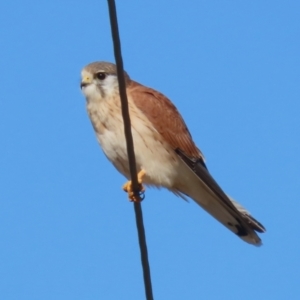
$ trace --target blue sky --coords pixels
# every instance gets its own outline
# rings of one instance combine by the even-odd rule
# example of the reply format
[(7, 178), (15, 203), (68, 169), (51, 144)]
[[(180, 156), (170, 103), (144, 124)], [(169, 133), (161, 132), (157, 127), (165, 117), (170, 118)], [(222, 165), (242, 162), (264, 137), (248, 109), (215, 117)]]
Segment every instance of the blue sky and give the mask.
[[(124, 65), (132, 78), (165, 94), (174, 102), (183, 115), (196, 142), (206, 156), (208, 168), (224, 190), (250, 210), (268, 229), (262, 236), (264, 246), (257, 248), (244, 243), (192, 202), (188, 204), (166, 191), (147, 190), (143, 208), (155, 299), (300, 299), (300, 254), (299, 185), (300, 153), (299, 131), (300, 99), (300, 37), (299, 1), (135, 1), (117, 1)], [(0, 12), (1, 40), (0, 138), (2, 142), (0, 150), (0, 289), (1, 299), (11, 300), (56, 299), (143, 299), (144, 291), (133, 208), (120, 188), (125, 181), (106, 159), (98, 145), (85, 109), (85, 100), (80, 91), (79, 82), (81, 68), (95, 60), (114, 61), (106, 1), (19, 1), (3, 1)]]

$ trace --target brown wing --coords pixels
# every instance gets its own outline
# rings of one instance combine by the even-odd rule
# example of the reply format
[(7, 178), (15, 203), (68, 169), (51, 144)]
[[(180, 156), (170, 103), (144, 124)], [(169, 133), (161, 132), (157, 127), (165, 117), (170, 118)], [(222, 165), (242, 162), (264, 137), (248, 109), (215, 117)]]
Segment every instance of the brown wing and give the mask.
[[(132, 81), (128, 86), (129, 92), (135, 105), (146, 115), (155, 128), (174, 149), (184, 162), (209, 189), (214, 193), (219, 204), (232, 214), (236, 220), (237, 224), (231, 224), (237, 228), (233, 230), (239, 237), (247, 236), (251, 231), (250, 229), (260, 232), (264, 232), (265, 228), (239, 205), (233, 203), (220, 187), (210, 174), (207, 169), (205, 164), (203, 155), (193, 142), (191, 135), (184, 121), (176, 108), (169, 99), (162, 94), (150, 88), (143, 86), (136, 82)], [(259, 237), (257, 241), (259, 245)]]
[(146, 116), (153, 125), (154, 127), (175, 150), (179, 149), (192, 159), (200, 160), (204, 163), (204, 158), (200, 150), (196, 146), (193, 141), (190, 133), (182, 117), (176, 108), (169, 99), (162, 94), (150, 88), (144, 86), (136, 82), (132, 81), (128, 87), (128, 90), (135, 104)]

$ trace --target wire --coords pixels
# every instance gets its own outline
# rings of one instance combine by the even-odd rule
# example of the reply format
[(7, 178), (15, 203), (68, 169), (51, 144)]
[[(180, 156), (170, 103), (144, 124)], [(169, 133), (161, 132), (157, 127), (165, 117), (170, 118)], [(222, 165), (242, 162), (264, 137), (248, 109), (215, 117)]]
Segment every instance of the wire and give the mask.
[[(126, 87), (124, 75), (123, 62), (121, 52), (121, 47), (118, 26), (115, 0), (108, 0), (111, 29), (114, 48), (114, 53), (116, 62), (120, 96), (121, 100), (122, 113), (124, 124), (124, 130), (126, 141), (132, 186), (134, 194), (137, 199), (142, 200), (141, 198), (137, 176), (137, 171), (134, 150), (133, 140), (131, 130), (131, 125), (129, 113), (128, 102), (126, 91)], [(148, 300), (153, 300), (153, 297), (150, 268), (148, 258), (148, 254), (143, 220), (143, 216), (140, 201), (134, 202), (134, 206), (139, 243), (141, 255), (141, 259), (143, 270), (143, 274), (146, 298)]]

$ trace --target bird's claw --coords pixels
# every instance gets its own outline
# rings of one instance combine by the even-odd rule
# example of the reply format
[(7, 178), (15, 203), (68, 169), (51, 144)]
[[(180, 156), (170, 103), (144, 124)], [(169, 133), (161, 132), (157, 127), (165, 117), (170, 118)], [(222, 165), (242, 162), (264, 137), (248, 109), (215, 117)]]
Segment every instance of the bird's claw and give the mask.
[(124, 184), (122, 188), (123, 188), (124, 191), (128, 193), (128, 197), (131, 202), (140, 202), (144, 199), (145, 195), (144, 196), (145, 189), (143, 185), (142, 184), (142, 179), (145, 174), (145, 170), (144, 172), (143, 170), (138, 173), (138, 193), (134, 192), (133, 188), (132, 187), (132, 181), (129, 181)]
[(131, 202), (141, 202), (144, 198), (144, 194), (145, 190), (142, 184), (140, 183), (139, 182), (138, 191), (138, 195), (134, 192), (132, 187), (132, 183), (130, 180), (123, 185), (123, 190), (128, 193), (128, 197)]

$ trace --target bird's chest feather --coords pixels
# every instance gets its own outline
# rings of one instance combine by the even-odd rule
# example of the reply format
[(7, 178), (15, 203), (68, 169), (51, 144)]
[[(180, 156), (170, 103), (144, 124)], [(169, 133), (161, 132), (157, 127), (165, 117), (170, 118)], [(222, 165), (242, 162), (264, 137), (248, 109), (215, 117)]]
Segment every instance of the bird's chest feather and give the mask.
[(109, 159), (114, 163), (119, 159), (126, 159), (127, 155), (126, 151), (126, 147), (124, 134), (123, 123), (120, 106), (116, 101), (110, 100), (112, 101), (102, 101), (95, 103), (91, 102), (87, 104), (87, 109), (98, 140), (104, 152)]
[[(149, 184), (171, 186), (172, 184), (172, 165), (178, 163), (175, 154), (163, 141), (161, 137), (153, 127), (135, 107), (129, 103), (129, 107), (134, 145), (136, 160), (137, 170), (145, 169), (147, 175), (144, 181)], [(122, 174), (128, 178), (130, 177), (127, 152), (126, 142), (124, 134), (124, 127), (120, 104), (112, 101), (110, 102), (92, 103), (88, 103), (87, 108), (91, 121), (96, 132), (97, 138), (106, 156)]]

